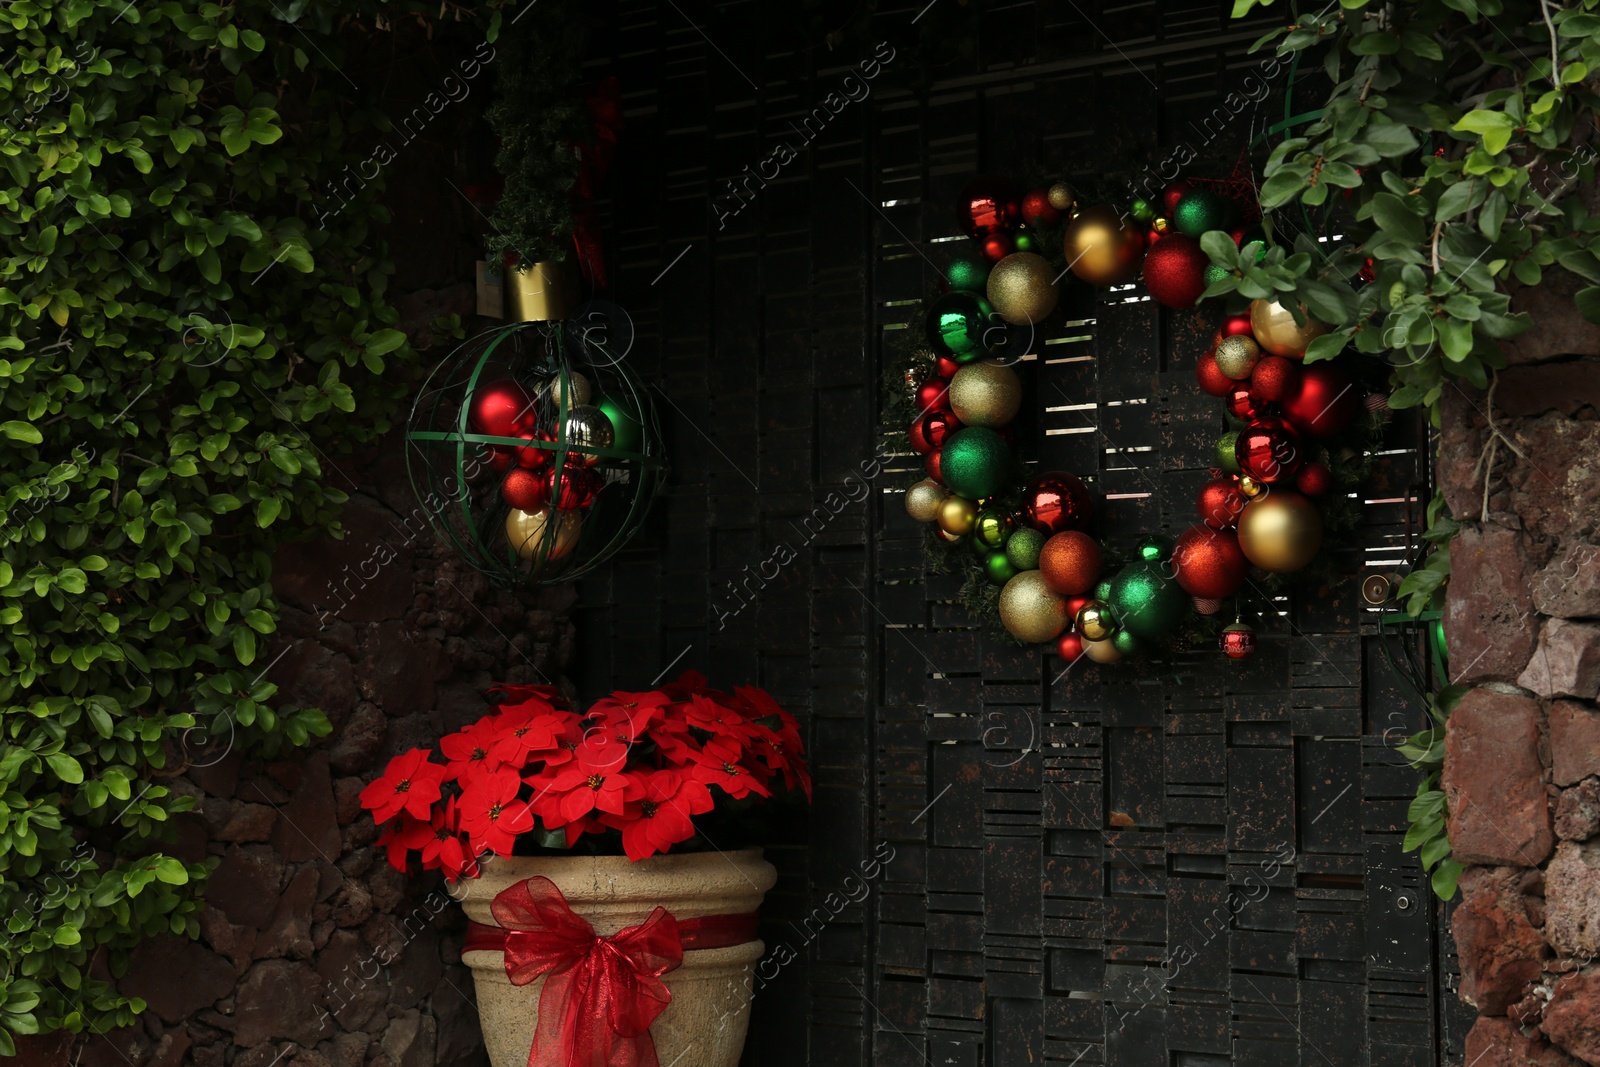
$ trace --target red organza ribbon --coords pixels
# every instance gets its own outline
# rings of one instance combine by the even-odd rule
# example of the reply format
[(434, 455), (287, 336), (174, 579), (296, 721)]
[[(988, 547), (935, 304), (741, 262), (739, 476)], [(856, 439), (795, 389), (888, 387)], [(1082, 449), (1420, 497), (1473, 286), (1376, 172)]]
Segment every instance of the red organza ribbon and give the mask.
[(663, 908), (657, 906), (646, 921), (609, 936), (598, 936), (589, 922), (573, 912), (558, 887), (547, 878), (535, 877), (511, 886), (497, 895), (490, 908), (500, 927), (470, 923), (463, 951), (504, 951), (507, 976), (514, 985), (525, 985), (544, 975), (537, 1026), (528, 1061), (529, 1067), (660, 1067), (649, 1027), (669, 1004), (672, 996), (659, 977), (681, 965), (684, 950), (726, 947), (756, 938), (755, 914), (703, 917), (679, 922)]

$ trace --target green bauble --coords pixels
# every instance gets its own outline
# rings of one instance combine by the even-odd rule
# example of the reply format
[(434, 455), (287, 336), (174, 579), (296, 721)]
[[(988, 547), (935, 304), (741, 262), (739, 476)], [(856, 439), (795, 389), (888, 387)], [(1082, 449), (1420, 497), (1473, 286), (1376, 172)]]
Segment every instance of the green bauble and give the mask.
[(1220, 437), (1216, 446), (1215, 455), (1218, 465), (1226, 474), (1238, 474), (1241, 470), (1236, 455), (1236, 443), (1239, 435), (1238, 431), (1229, 431)]
[(1107, 579), (1099, 582), (1095, 587), (1093, 594), (1093, 599), (1104, 602), (1109, 600), (1111, 588), (1111, 581)]
[(1006, 554), (1009, 561), (1019, 571), (1038, 569), (1040, 553), (1047, 537), (1037, 530), (1025, 527), (1014, 531), (1006, 542)]
[(1143, 650), (1143, 643), (1130, 631), (1123, 629), (1114, 635), (1112, 639), (1113, 645), (1119, 653), (1126, 656), (1135, 654)]
[(946, 269), (945, 278), (951, 290), (981, 293), (985, 289), (991, 265), (981, 254), (974, 252), (959, 254)]
[(956, 494), (969, 500), (976, 500), (993, 496), (1004, 486), (1011, 460), (1009, 447), (996, 431), (983, 427), (966, 427), (947, 439), (942, 451), (941, 472), (945, 484)]
[(1206, 265), (1203, 271), (1203, 279), (1208, 286), (1216, 282), (1231, 276), (1231, 272), (1226, 268), (1213, 263)]
[(1013, 240), (1014, 249), (1019, 252), (1038, 251), (1038, 242), (1034, 235), (1026, 232), (1016, 234)]
[(1158, 562), (1143, 561), (1127, 565), (1112, 580), (1107, 600), (1124, 630), (1132, 633), (1136, 638), (1157, 639), (1173, 630), (1180, 622), (1190, 606), (1190, 596), (1166, 573), (1168, 569)]
[(1153, 534), (1142, 539), (1138, 546), (1138, 553), (1141, 560), (1148, 562), (1160, 562), (1171, 557), (1174, 546), (1173, 540), (1165, 535)]
[(1135, 199), (1130, 206), (1131, 214), (1139, 221), (1146, 224), (1152, 223), (1156, 216), (1155, 209), (1150, 203), (1142, 199)]
[(607, 416), (614, 430), (614, 447), (627, 451), (637, 451), (642, 440), (643, 428), (636, 405), (626, 400), (611, 396), (602, 396), (593, 404)]
[(1184, 195), (1178, 202), (1169, 221), (1178, 232), (1197, 239), (1206, 232), (1211, 230), (1226, 229), (1231, 205), (1222, 197), (1205, 189), (1194, 189)]
[(1012, 564), (1004, 551), (995, 551), (988, 554), (985, 563), (986, 576), (991, 583), (1003, 586), (1019, 572)]
[(969, 292), (953, 291), (937, 298), (929, 305), (925, 322), (927, 339), (937, 354), (950, 357), (962, 364), (984, 356), (992, 343), (998, 343), (999, 335), (989, 333), (994, 321), (994, 310), (984, 296)]
[(1014, 527), (1014, 520), (1007, 514), (996, 509), (985, 509), (978, 516), (973, 532), (973, 538), (989, 549), (997, 550), (1003, 548)]

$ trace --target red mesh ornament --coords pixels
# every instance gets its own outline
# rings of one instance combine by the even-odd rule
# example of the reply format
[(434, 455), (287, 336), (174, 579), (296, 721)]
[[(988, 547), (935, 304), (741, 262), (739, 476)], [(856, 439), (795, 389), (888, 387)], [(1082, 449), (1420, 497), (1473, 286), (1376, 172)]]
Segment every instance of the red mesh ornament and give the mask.
[(1178, 308), (1192, 307), (1206, 288), (1204, 272), (1210, 260), (1196, 239), (1174, 232), (1168, 235), (1150, 249), (1144, 260), (1143, 275), (1146, 287), (1153, 299), (1167, 307)]
[(1209, 350), (1198, 358), (1196, 366), (1196, 377), (1201, 390), (1209, 395), (1217, 397), (1228, 397), (1235, 387), (1236, 383), (1223, 374), (1216, 362), (1213, 350)]
[(1217, 478), (1207, 483), (1198, 494), (1196, 505), (1202, 521), (1209, 527), (1220, 529), (1233, 527), (1248, 500), (1234, 478)]
[(1280, 402), (1298, 386), (1300, 375), (1300, 364), (1283, 357), (1269, 354), (1262, 357), (1253, 369), (1250, 380), (1252, 394), (1258, 399), (1265, 402)]
[(1233, 595), (1244, 584), (1249, 564), (1233, 531), (1214, 529), (1204, 524), (1192, 527), (1179, 537), (1173, 549), (1172, 564), (1174, 579), (1181, 588), (1193, 597), (1219, 599)]

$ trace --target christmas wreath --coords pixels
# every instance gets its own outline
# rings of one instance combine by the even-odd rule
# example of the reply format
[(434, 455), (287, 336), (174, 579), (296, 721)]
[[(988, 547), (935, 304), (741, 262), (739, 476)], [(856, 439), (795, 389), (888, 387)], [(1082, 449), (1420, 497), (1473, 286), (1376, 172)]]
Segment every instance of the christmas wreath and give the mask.
[[(1024, 192), (1005, 177), (981, 176), (966, 184), (956, 206), (960, 226), (972, 243), (960, 249), (944, 271), (940, 293), (926, 303), (924, 335), (902, 380), (898, 364), (885, 418), (925, 460), (926, 477), (906, 489), (904, 506), (914, 519), (929, 524), (936, 569), (966, 571), (963, 601), (980, 610), (993, 610), (1009, 634), (1024, 643), (1054, 642), (1062, 659), (1110, 663), (1137, 652), (1191, 645), (1208, 633), (1232, 659), (1254, 654), (1255, 631), (1244, 619), (1246, 593), (1267, 597), (1291, 574), (1326, 576), (1329, 541), (1353, 530), (1359, 515), (1349, 496), (1366, 474), (1365, 433), (1382, 424), (1382, 397), (1370, 399), (1337, 359), (1305, 365), (1306, 348), (1328, 327), (1267, 295), (1222, 318), (1209, 348), (1197, 361), (1198, 386), (1224, 401), (1228, 425), (1216, 444), (1216, 465), (1195, 498), (1199, 521), (1175, 539), (1149, 535), (1123, 555), (1092, 535), (1096, 499), (1080, 478), (1067, 471), (1030, 472), (1017, 453), (1011, 425), (1025, 403), (1020, 358), (1031, 348), (1037, 325), (1054, 312), (1067, 273), (1093, 286), (1126, 287), (1140, 277), (1151, 298), (1170, 308), (1193, 307), (1221, 276), (1208, 251), (1226, 246), (1242, 262), (1265, 254), (1267, 238), (1249, 179), (1174, 181), (1155, 204), (1135, 199), (1124, 212), (1108, 204), (1082, 205), (1073, 187), (1061, 182)], [(1231, 599), (1234, 622), (1216, 630)]]

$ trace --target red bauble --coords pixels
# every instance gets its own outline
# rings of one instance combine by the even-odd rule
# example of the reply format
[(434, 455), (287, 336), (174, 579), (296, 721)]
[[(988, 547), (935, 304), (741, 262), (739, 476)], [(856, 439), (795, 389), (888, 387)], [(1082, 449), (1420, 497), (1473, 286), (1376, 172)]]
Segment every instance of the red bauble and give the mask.
[(597, 472), (584, 466), (570, 466), (559, 468), (553, 467), (543, 476), (548, 499), (555, 510), (588, 509), (603, 484)]
[(1053, 225), (1060, 220), (1061, 212), (1050, 204), (1049, 189), (1039, 188), (1028, 192), (1021, 201), (1021, 217), (1031, 226), (1040, 227)]
[(1077, 615), (1081, 608), (1090, 603), (1093, 598), (1089, 596), (1069, 597), (1066, 602), (1066, 615), (1069, 620), (1075, 620)]
[(474, 392), (469, 407), (469, 424), (475, 432), (490, 436), (511, 437), (536, 424), (533, 399), (518, 382), (508, 379), (501, 379), (478, 387)]
[(1271, 484), (1293, 476), (1304, 463), (1305, 453), (1298, 431), (1283, 418), (1265, 417), (1253, 421), (1240, 431), (1235, 446), (1235, 455), (1242, 473), (1261, 483)]
[(513, 460), (513, 450), (505, 446), (490, 445), (485, 447), (485, 455), (493, 471), (497, 473), (503, 473), (511, 467)]
[[(531, 470), (540, 470), (549, 464), (554, 455), (554, 451), (532, 446), (511, 448), (518, 466)], [(548, 442), (552, 440), (548, 433), (531, 430), (526, 430), (515, 434), (518, 438), (529, 441), (541, 441)]]
[(1066, 530), (1081, 530), (1089, 525), (1093, 514), (1093, 498), (1086, 486), (1077, 476), (1066, 472), (1048, 472), (1037, 477), (1027, 484), (1022, 495), (1021, 518), (1025, 524), (1050, 536)]
[(956, 211), (959, 228), (969, 236), (982, 239), (995, 232), (1014, 229), (1021, 220), (1020, 192), (1012, 182), (1002, 176), (981, 175), (968, 182), (957, 199)]
[(917, 390), (916, 399), (919, 413), (949, 409), (948, 395), (949, 381), (941, 377), (935, 377), (923, 382)]
[(1219, 647), (1224, 654), (1233, 659), (1245, 659), (1251, 657), (1256, 652), (1256, 635), (1251, 627), (1241, 622), (1236, 622), (1224, 628), (1220, 636)]
[(927, 454), (925, 462), (925, 469), (929, 477), (942, 484), (942, 450), (935, 450)]
[(1249, 313), (1227, 317), (1220, 328), (1220, 332), (1223, 337), (1241, 335), (1253, 336), (1253, 329), (1251, 323), (1251, 318)]
[(1099, 578), (1102, 569), (1103, 555), (1100, 544), (1091, 536), (1079, 530), (1067, 530), (1049, 537), (1040, 551), (1038, 568), (1047, 586), (1055, 592), (1067, 596), (1078, 596), (1091, 590)]
[(949, 357), (941, 356), (936, 360), (935, 371), (936, 375), (947, 380), (952, 378), (961, 365)]
[(942, 447), (945, 440), (963, 426), (953, 413), (943, 410), (935, 410), (924, 414), (913, 422), (908, 433), (909, 440), (915, 450), (922, 454), (928, 454)]
[(1177, 204), (1182, 197), (1194, 189), (1193, 184), (1187, 180), (1180, 179), (1169, 184), (1162, 193), (1162, 217), (1170, 219), (1176, 211)]
[(1247, 381), (1230, 383), (1231, 387), (1225, 399), (1227, 408), (1230, 414), (1239, 419), (1249, 421), (1265, 413), (1266, 405), (1255, 398)]
[(548, 501), (548, 490), (545, 478), (531, 470), (519, 467), (507, 474), (501, 485), (501, 494), (506, 503), (513, 508), (525, 511), (537, 511), (544, 507)]
[(1203, 487), (1196, 500), (1196, 506), (1202, 520), (1207, 526), (1217, 529), (1222, 529), (1234, 526), (1248, 499), (1233, 478), (1224, 477), (1212, 480)]
[(1014, 243), (1011, 237), (1005, 233), (997, 232), (983, 238), (982, 251), (985, 258), (992, 262), (998, 262), (1015, 251)]
[(1196, 239), (1177, 233), (1170, 233), (1149, 250), (1144, 260), (1143, 273), (1145, 284), (1153, 299), (1167, 307), (1178, 308), (1192, 307), (1206, 287), (1204, 272), (1210, 260)]
[(1304, 466), (1296, 475), (1295, 484), (1298, 491), (1309, 497), (1319, 497), (1327, 493), (1332, 487), (1332, 474), (1330, 469), (1322, 463), (1311, 463)]
[(1214, 529), (1205, 525), (1197, 525), (1190, 528), (1177, 539), (1171, 556), (1174, 579), (1181, 588), (1193, 597), (1209, 599), (1220, 599), (1233, 595), (1244, 584), (1249, 563), (1241, 549), (1235, 531)]
[(1214, 351), (1209, 350), (1198, 358), (1196, 366), (1196, 377), (1201, 390), (1209, 395), (1217, 397), (1227, 397), (1233, 390), (1236, 383), (1223, 374), (1215, 361)]
[(1301, 365), (1284, 357), (1269, 354), (1261, 357), (1253, 370), (1249, 380), (1252, 394), (1259, 400), (1265, 402), (1275, 402), (1283, 400), (1298, 385)]
[(1144, 238), (1147, 251), (1155, 246), (1165, 235), (1152, 227), (1145, 232)]
[(1350, 377), (1343, 371), (1328, 363), (1317, 363), (1303, 367), (1298, 387), (1281, 402), (1282, 413), (1302, 432), (1317, 438), (1332, 437), (1344, 429), (1362, 407), (1363, 397)]
[(1083, 655), (1083, 646), (1081, 638), (1074, 632), (1069, 631), (1064, 633), (1057, 639), (1056, 648), (1057, 653), (1060, 658), (1070, 663), (1075, 661)]

